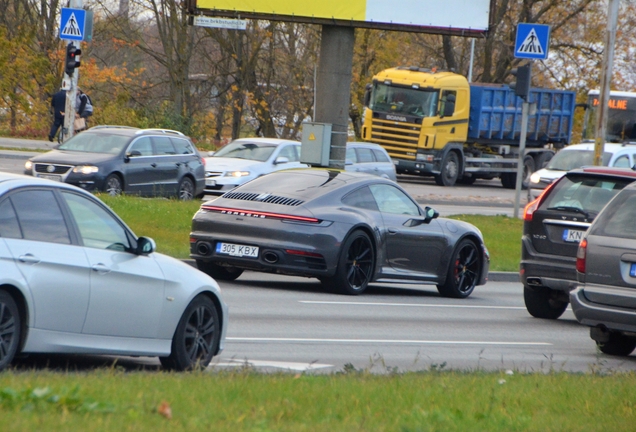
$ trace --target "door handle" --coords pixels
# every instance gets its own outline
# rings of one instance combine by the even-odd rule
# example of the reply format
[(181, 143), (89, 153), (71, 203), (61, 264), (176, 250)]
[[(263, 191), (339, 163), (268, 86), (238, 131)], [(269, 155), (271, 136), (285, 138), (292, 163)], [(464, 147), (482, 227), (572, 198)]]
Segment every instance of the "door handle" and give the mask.
[(101, 274), (109, 273), (111, 271), (110, 268), (105, 265), (101, 263), (95, 264), (97, 265), (92, 266), (92, 270), (97, 272)]
[(19, 261), (29, 264), (36, 264), (40, 262), (41, 260), (33, 255), (29, 253), (27, 253), (27, 254), (19, 256)]
[(399, 231), (398, 230), (393, 228), (389, 228), (388, 230), (389, 234), (393, 234), (392, 235), (399, 233)]
[(157, 164), (155, 163), (151, 163), (151, 166), (154, 168), (158, 167), (157, 166)]
[(180, 164), (182, 163), (178, 162), (174, 164), (178, 167), (182, 165)]

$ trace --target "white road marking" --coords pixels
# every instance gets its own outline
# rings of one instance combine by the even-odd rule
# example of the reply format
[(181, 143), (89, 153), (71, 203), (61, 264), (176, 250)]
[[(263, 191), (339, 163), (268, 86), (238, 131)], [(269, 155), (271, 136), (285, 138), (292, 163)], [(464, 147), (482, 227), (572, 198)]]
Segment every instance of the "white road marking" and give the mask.
[(550, 346), (554, 344), (543, 342), (517, 342), (495, 341), (454, 341), (432, 340), (393, 340), (371, 339), (350, 339), (294, 338), (255, 337), (227, 337), (226, 341), (247, 342), (311, 342), (334, 343), (343, 343), (352, 344), (356, 343), (393, 344), (422, 344), (455, 345), (496, 345), (500, 346), (504, 345), (517, 346)]
[(449, 305), (427, 304), (414, 304), (392, 303), (362, 302), (348, 302), (326, 301), (304, 301), (300, 300), (299, 303), (314, 304), (322, 304), (345, 305), (383, 306), (418, 307), (457, 308), (489, 309), (501, 309), (522, 310), (526, 310), (526, 307), (503, 306), (492, 306), (470, 305)]
[(244, 360), (233, 359), (229, 361), (211, 364), (209, 367), (242, 367), (246, 366), (253, 367), (270, 367), (274, 368), (298, 371), (305, 371), (333, 367), (335, 366), (330, 364), (310, 363), (284, 362), (280, 361)]

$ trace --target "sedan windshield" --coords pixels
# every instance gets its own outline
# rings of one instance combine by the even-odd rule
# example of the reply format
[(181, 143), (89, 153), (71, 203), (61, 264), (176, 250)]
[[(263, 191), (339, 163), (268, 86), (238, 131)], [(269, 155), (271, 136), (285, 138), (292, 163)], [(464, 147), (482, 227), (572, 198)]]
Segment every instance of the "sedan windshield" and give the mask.
[(126, 146), (130, 139), (128, 136), (97, 134), (84, 132), (76, 135), (58, 147), (59, 150), (73, 151), (95, 153), (119, 154)]
[[(590, 166), (594, 165), (594, 150), (566, 150), (555, 153), (556, 154), (550, 161), (546, 167), (548, 169), (563, 171), (569, 171), (576, 168), (580, 168), (586, 166)], [(607, 166), (611, 157), (610, 153), (605, 152), (603, 155), (603, 165)]]
[(213, 157), (218, 157), (235, 158), (259, 161), (262, 162), (268, 160), (277, 146), (273, 144), (262, 144), (238, 142), (234, 142), (227, 145), (213, 155)]

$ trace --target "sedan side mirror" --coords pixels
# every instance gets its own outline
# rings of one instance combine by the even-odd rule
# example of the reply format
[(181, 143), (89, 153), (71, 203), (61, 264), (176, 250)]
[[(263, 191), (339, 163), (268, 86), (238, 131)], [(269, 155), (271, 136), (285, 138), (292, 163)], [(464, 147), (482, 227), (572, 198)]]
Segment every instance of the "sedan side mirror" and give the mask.
[(274, 164), (275, 165), (287, 163), (289, 163), (289, 158), (282, 156), (280, 156), (275, 159)]
[(137, 243), (137, 249), (136, 251), (137, 255), (148, 255), (156, 251), (156, 245), (155, 241), (151, 238), (147, 237), (139, 237)]

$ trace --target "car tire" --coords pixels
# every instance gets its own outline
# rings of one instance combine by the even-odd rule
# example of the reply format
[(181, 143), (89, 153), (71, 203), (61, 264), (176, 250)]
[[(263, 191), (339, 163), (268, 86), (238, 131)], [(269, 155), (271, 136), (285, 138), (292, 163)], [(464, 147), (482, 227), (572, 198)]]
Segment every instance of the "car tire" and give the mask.
[(333, 277), (320, 279), (324, 286), (329, 290), (348, 295), (358, 295), (364, 292), (372, 278), (375, 259), (375, 253), (373, 245), (368, 235), (364, 231), (357, 230), (350, 234), (344, 242), (340, 252), (339, 260), (335, 275)]
[(469, 297), (478, 282), (481, 265), (481, 260), (478, 246), (472, 240), (464, 239), (456, 246), (450, 261), (445, 283), (437, 286), (438, 291), (443, 297), (458, 298), (464, 298)]
[(557, 297), (558, 292), (549, 288), (543, 287), (530, 288), (524, 285), (524, 300), (527, 310), (533, 317), (543, 319), (558, 319), (564, 312), (568, 305), (568, 301), (559, 300)]
[(184, 177), (180, 182), (178, 187), (177, 198), (184, 201), (188, 201), (193, 199), (195, 190), (193, 181), (188, 177)]
[(234, 267), (226, 267), (215, 264), (211, 262), (206, 262), (201, 260), (197, 260), (196, 263), (198, 269), (207, 274), (213, 278), (219, 280), (228, 281), (232, 281), (236, 279), (243, 273), (243, 269), (238, 268)]
[(459, 174), (459, 170), (460, 166), (459, 161), (457, 154), (453, 151), (449, 151), (445, 156), (442, 162), (440, 170), (440, 174), (434, 176), (435, 181), (437, 185), (442, 186), (453, 186), (456, 182)]
[(105, 192), (112, 196), (120, 195), (123, 191), (122, 180), (120, 176), (116, 174), (110, 174), (106, 179), (104, 185), (104, 192)]
[(615, 332), (609, 332), (609, 340), (606, 342), (596, 342), (599, 349), (602, 352), (609, 355), (620, 356), (627, 356), (631, 354), (636, 347), (636, 338), (623, 335), (623, 334)]
[(203, 369), (208, 366), (213, 356), (218, 349), (221, 333), (219, 314), (212, 300), (205, 295), (199, 295), (193, 299), (184, 312), (175, 331), (171, 346), (171, 354), (166, 357), (160, 357), (160, 361), (163, 367), (170, 370), (182, 371), (196, 369)]
[(21, 319), (19, 310), (15, 301), (9, 293), (0, 289), (0, 372), (10, 365), (18, 351), (21, 335)]

